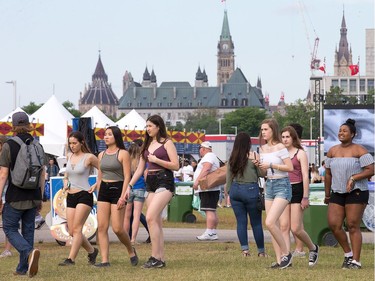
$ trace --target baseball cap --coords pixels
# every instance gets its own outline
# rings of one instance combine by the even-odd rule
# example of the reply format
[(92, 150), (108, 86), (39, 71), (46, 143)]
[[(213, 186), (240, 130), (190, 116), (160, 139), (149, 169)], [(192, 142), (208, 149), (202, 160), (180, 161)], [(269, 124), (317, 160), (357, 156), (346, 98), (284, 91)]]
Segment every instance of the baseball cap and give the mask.
[(24, 112), (17, 112), (12, 115), (12, 125), (15, 126), (23, 126), (28, 125), (30, 124), (28, 115)]
[(205, 148), (212, 149), (212, 146), (210, 142), (208, 141), (204, 141), (206, 142), (202, 142), (200, 146)]

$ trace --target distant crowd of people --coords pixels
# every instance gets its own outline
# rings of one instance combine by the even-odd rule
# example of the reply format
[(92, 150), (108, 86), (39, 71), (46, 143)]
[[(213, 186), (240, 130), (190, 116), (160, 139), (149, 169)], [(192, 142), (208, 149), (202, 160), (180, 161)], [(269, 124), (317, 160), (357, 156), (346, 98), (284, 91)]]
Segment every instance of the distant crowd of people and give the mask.
[[(131, 266), (138, 266), (139, 258), (135, 247), (140, 223), (144, 224), (150, 235), (146, 242), (151, 242), (151, 255), (142, 267), (146, 269), (166, 267), (162, 213), (174, 195), (176, 180), (190, 182), (195, 194), (200, 199), (200, 210), (205, 213), (206, 230), (196, 238), (200, 241), (219, 240), (217, 208), (223, 205), (232, 208), (237, 224), (237, 233), (242, 257), (248, 257), (250, 253), (248, 234), (248, 217), (254, 235), (258, 258), (268, 257), (265, 246), (262, 219), (262, 195), (264, 191), (265, 225), (271, 234), (275, 260), (269, 267), (273, 269), (285, 269), (292, 265), (293, 257), (305, 256), (304, 245), (308, 248), (308, 267), (316, 266), (320, 255), (320, 247), (311, 240), (303, 225), (303, 212), (309, 205), (309, 184), (325, 182), (325, 202), (328, 206), (328, 224), (344, 252), (343, 268), (358, 269), (362, 266), (360, 260), (361, 244), (360, 221), (369, 198), (367, 180), (374, 175), (374, 159), (363, 146), (353, 143), (356, 133), (355, 120), (349, 119), (340, 126), (338, 135), (340, 143), (329, 150), (326, 158), (318, 169), (313, 164), (309, 165), (307, 154), (300, 141), (302, 127), (296, 123), (281, 129), (275, 119), (266, 119), (260, 124), (259, 141), (259, 152), (253, 150), (249, 134), (241, 131), (236, 136), (231, 154), (226, 164), (226, 183), (202, 191), (198, 181), (220, 167), (222, 162), (215, 154), (209, 141), (201, 142), (199, 150), (200, 161), (193, 159), (179, 160), (175, 145), (168, 137), (164, 120), (158, 115), (151, 115), (146, 122), (146, 132), (144, 141), (136, 141), (125, 148), (120, 129), (114, 125), (105, 129), (104, 140), (107, 148), (97, 156), (91, 152), (82, 133), (78, 131), (72, 132), (68, 138), (67, 164), (62, 173), (54, 159), (47, 159), (44, 154), (40, 159), (40, 179), (35, 189), (26, 189), (16, 184), (10, 175), (21, 148), (11, 139), (0, 139), (0, 194), (5, 195), (0, 201), (4, 231), (9, 242), (1, 256), (9, 256), (11, 244), (19, 253), (19, 262), (13, 275), (34, 277), (38, 273), (40, 252), (34, 245), (34, 232), (43, 197), (45, 184), (54, 176), (63, 173), (63, 189), (67, 194), (66, 218), (68, 230), (73, 239), (69, 252), (58, 266), (74, 266), (81, 246), (87, 253), (88, 263), (99, 268), (110, 267), (108, 230), (110, 224), (119, 241), (123, 244)], [(13, 131), (27, 146), (34, 142), (28, 116), (21, 112), (12, 116)], [(82, 232), (85, 222), (94, 207), (94, 192), (98, 193), (97, 200), (98, 240), (99, 248), (93, 247)], [(90, 186), (88, 178), (96, 170), (97, 176), (96, 183)], [(345, 219), (348, 228), (350, 243), (342, 226)], [(291, 232), (295, 239), (296, 244), (293, 252), (290, 239)], [(142, 213), (144, 203), (147, 207), (146, 217)], [(101, 261), (97, 262), (100, 254)]]

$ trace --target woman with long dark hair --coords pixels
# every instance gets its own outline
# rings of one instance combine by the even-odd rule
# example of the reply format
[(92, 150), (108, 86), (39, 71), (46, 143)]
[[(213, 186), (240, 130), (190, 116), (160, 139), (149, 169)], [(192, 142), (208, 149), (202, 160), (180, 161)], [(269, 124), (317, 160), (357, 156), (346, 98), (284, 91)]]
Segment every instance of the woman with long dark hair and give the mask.
[(318, 262), (319, 246), (313, 243), (311, 239), (304, 229), (303, 222), (303, 211), (309, 207), (309, 189), (308, 164), (307, 155), (302, 146), (298, 137), (297, 133), (293, 127), (287, 126), (281, 130), (282, 141), (288, 151), (294, 170), (288, 173), (292, 188), (292, 197), (289, 205), (285, 209), (280, 219), (280, 227), (282, 231), (289, 250), (290, 250), (290, 229), (294, 236), (306, 245), (309, 249), (309, 266), (313, 266)]
[(59, 264), (59, 266), (70, 266), (75, 264), (75, 259), (81, 246), (88, 252), (88, 260), (89, 264), (95, 264), (98, 253), (98, 249), (94, 248), (82, 233), (83, 226), (89, 215), (93, 207), (93, 194), (89, 192), (91, 188), (88, 181), (89, 176), (91, 173), (93, 168), (98, 168), (98, 160), (96, 156), (91, 153), (85, 141), (84, 136), (81, 132), (75, 131), (70, 134), (68, 138), (68, 144), (69, 152), (67, 157), (68, 161), (67, 162), (65, 175), (63, 181), (64, 184), (63, 189), (68, 192), (66, 213), (68, 230), (69, 234), (73, 237), (69, 257)]
[[(348, 120), (339, 127), (338, 138), (341, 143), (330, 148), (327, 154), (327, 158), (325, 162), (326, 167), (325, 184), (325, 203), (328, 204), (328, 223), (335, 237), (344, 251), (344, 261), (341, 268), (356, 269), (361, 269), (361, 265), (360, 258), (362, 242), (362, 236), (360, 228), (361, 220), (369, 198), (368, 179), (374, 175), (374, 159), (363, 146), (352, 142), (356, 134), (355, 120), (351, 119), (346, 119)], [(346, 233), (343, 229), (343, 224), (345, 218), (346, 220), (346, 225), (349, 231), (350, 245), (349, 245)]]
[(248, 233), (248, 216), (249, 216), (253, 234), (257, 245), (258, 257), (265, 257), (264, 236), (262, 225), (262, 211), (257, 208), (259, 192), (258, 178), (261, 172), (253, 163), (260, 157), (254, 152), (250, 154), (251, 144), (251, 138), (247, 133), (241, 132), (235, 138), (232, 152), (229, 159), (227, 168), (226, 187), (229, 192), (232, 207), (236, 217), (237, 223), (237, 235), (240, 242), (242, 253), (245, 257), (249, 256)]
[(131, 245), (128, 233), (125, 230), (123, 225), (125, 213), (125, 194), (131, 177), (130, 164), (130, 158), (129, 153), (125, 149), (121, 132), (119, 128), (115, 126), (111, 126), (105, 130), (104, 139), (107, 148), (99, 154), (99, 169), (97, 182), (100, 188), (99, 188), (97, 208), (98, 224), (98, 238), (102, 262), (94, 265), (98, 267), (106, 267), (110, 266), (109, 259), (109, 238), (108, 233), (110, 218), (112, 229), (120, 241), (126, 248), (130, 258), (130, 264), (135, 267), (138, 263), (138, 258), (135, 250)]
[(162, 218), (161, 214), (163, 210), (167, 205), (173, 196), (175, 189), (173, 170), (179, 170), (179, 163), (176, 148), (172, 141), (168, 138), (164, 120), (158, 115), (152, 115), (146, 121), (146, 131), (145, 140), (141, 150), (141, 157), (137, 168), (128, 186), (126, 198), (129, 198), (130, 190), (144, 172), (147, 163), (148, 172), (146, 180), (146, 195), (147, 212), (146, 217), (149, 229), (152, 245), (152, 251), (151, 256), (147, 262), (143, 265), (143, 268), (161, 268), (166, 266), (164, 255), (164, 239), (162, 227)]

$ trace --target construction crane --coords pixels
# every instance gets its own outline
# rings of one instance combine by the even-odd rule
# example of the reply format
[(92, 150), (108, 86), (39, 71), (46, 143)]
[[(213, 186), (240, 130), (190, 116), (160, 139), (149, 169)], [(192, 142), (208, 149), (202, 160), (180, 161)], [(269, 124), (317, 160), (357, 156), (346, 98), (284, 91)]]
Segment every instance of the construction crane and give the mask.
[(316, 33), (314, 26), (313, 26), (310, 18), (309, 17), (311, 26), (312, 25), (315, 36), (316, 36), (313, 50), (311, 47), (309, 34), (305, 18), (305, 13), (309, 16), (307, 12), (307, 10), (303, 2), (302, 0), (298, 1), (298, 5), (302, 18), (302, 19), (304, 26), (308, 44), (310, 50), (311, 58), (310, 65), (310, 69), (313, 73), (314, 70), (318, 70), (320, 66), (320, 61), (321, 60), (317, 59), (317, 54), (319, 42), (319, 38)]
[(317, 52), (319, 43), (319, 39), (317, 36), (315, 39), (314, 47), (312, 53), (311, 62), (310, 67), (312, 71), (314, 70), (318, 70), (320, 66), (320, 59), (317, 59)]

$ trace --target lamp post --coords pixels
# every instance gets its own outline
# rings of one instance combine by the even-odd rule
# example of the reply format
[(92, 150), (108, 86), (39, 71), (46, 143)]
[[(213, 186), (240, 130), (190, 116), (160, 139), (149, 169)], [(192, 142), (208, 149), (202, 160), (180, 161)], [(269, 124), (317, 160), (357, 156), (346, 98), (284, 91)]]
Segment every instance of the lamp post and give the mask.
[(230, 127), (235, 129), (235, 135), (237, 135), (237, 128), (238, 130), (237, 126), (232, 126)]
[(314, 117), (310, 117), (310, 140), (312, 140), (312, 120), (316, 118)]
[(17, 106), (16, 101), (17, 98), (16, 93), (16, 81), (14, 80), (10, 81), (8, 81), (5, 83), (11, 84), (13, 85), (14, 95), (14, 110), (15, 110)]
[(221, 120), (225, 118), (220, 118), (218, 119), (219, 125), (219, 135), (223, 134), (222, 133), (222, 125)]

